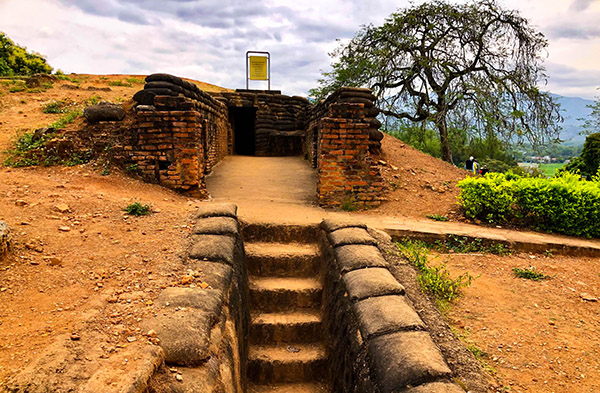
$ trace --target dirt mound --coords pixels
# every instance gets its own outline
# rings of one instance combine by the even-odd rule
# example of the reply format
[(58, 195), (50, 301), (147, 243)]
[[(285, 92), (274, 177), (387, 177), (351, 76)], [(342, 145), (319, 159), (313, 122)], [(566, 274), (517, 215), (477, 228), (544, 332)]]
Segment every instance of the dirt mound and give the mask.
[(382, 141), (382, 154), (379, 158), (383, 177), (389, 188), (385, 202), (377, 209), (370, 211), (375, 214), (416, 217), (423, 217), (430, 214), (447, 215), (452, 215), (458, 210), (457, 199), (459, 192), (456, 183), (467, 176), (468, 172), (441, 160), (419, 151), (391, 136), (385, 135)]

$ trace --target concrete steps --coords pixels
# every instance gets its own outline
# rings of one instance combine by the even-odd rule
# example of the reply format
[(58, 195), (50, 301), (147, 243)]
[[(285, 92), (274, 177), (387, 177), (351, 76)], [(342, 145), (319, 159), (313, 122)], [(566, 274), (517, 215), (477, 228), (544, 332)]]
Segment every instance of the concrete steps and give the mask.
[(288, 343), (309, 343), (318, 342), (323, 339), (321, 314), (316, 311), (308, 310), (303, 312), (262, 313), (253, 315), (251, 320), (250, 335), (252, 342), (256, 344), (263, 344), (271, 342)]
[[(265, 236), (261, 238), (260, 227), (249, 226), (249, 237), (251, 241), (245, 244), (249, 282), (251, 317), (247, 365), (248, 393), (270, 392), (279, 393), (306, 393), (329, 392), (327, 384), (323, 382), (327, 377), (327, 352), (323, 337), (323, 330), (321, 312), (322, 285), (319, 278), (320, 258), (316, 244), (307, 242), (309, 231), (297, 227), (277, 229), (271, 226), (264, 232)], [(295, 234), (301, 235), (297, 242), (294, 241)]]

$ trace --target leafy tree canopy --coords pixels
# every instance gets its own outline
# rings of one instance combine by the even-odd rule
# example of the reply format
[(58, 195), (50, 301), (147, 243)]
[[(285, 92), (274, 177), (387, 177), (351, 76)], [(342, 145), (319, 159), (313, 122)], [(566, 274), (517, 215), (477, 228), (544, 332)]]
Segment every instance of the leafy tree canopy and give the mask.
[(34, 53), (28, 53), (26, 49), (16, 44), (4, 33), (0, 31), (0, 76), (25, 75), (30, 75), (38, 73), (49, 73), (53, 70), (47, 63), (45, 58), (41, 55)]
[(580, 156), (573, 159), (569, 164), (564, 167), (564, 171), (569, 171), (578, 172), (590, 179), (599, 173), (600, 165), (600, 133), (595, 133), (586, 137), (586, 139)]
[(585, 121), (583, 125), (583, 130), (582, 134), (587, 135), (600, 132), (600, 97), (597, 97), (596, 101), (592, 104), (586, 106), (592, 110), (592, 111), (588, 117)]
[(332, 71), (324, 72), (317, 88), (310, 93), (319, 100), (342, 86), (359, 86), (373, 89), (383, 114), (402, 121), (425, 122), (435, 125), (441, 142), (442, 158), (451, 163), (452, 155), (448, 130), (449, 126), (470, 128), (476, 132), (501, 136), (503, 140), (541, 145), (558, 139), (561, 119), (558, 106), (549, 94), (539, 90), (538, 83), (546, 81), (541, 55), (547, 46), (547, 41), (541, 33), (536, 32), (518, 12), (505, 10), (499, 7), (495, 0), (478, 0), (465, 4), (452, 4), (442, 0), (433, 0), (392, 14), (382, 26), (364, 26), (347, 45), (342, 45), (331, 55), (338, 59), (332, 65)]

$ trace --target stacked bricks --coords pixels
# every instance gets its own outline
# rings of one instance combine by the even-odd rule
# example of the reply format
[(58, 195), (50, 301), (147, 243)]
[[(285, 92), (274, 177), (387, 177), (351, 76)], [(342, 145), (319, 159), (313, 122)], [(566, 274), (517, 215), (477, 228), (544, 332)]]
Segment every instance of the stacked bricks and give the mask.
[[(218, 162), (231, 152), (231, 144), (232, 134), (226, 106), (192, 84), (174, 76), (163, 74), (153, 74), (146, 79), (152, 79), (146, 86), (157, 84), (178, 88), (184, 92), (178, 95), (154, 95), (155, 91), (159, 93), (165, 89), (143, 89), (143, 100), (153, 99), (137, 107), (137, 114), (131, 128), (123, 131), (122, 146), (115, 153), (115, 158), (126, 167), (135, 167), (140, 175), (147, 180), (155, 182), (172, 189), (199, 197), (206, 197), (206, 191), (204, 178)], [(165, 79), (157, 83), (158, 79)]]
[(370, 136), (373, 132), (376, 108), (367, 102), (371, 96), (369, 89), (351, 88), (341, 88), (314, 109), (307, 131), (304, 148), (307, 155), (318, 171), (317, 197), (321, 206), (340, 207), (344, 202), (360, 207), (372, 207), (380, 205), (384, 188), (383, 179), (370, 154), (369, 148), (372, 144)]
[(211, 93), (214, 97), (224, 101), (228, 107), (241, 107), (256, 108), (255, 137), (255, 155), (260, 156), (283, 156), (301, 154), (302, 148), (302, 138), (305, 132), (306, 115), (310, 106), (309, 101), (302, 97), (282, 95), (280, 91), (239, 90), (239, 89), (234, 92)]
[(393, 393), (397, 392), (416, 393), (459, 393), (464, 391), (452, 381), (453, 374), (441, 352), (432, 339), (420, 317), (405, 294), (404, 288), (389, 271), (389, 265), (379, 250), (377, 242), (368, 232), (364, 224), (334, 220), (324, 220), (321, 224), (319, 243), (325, 265), (324, 292), (323, 296), (326, 311), (325, 324), (330, 344), (330, 359), (332, 391), (355, 393)]
[(205, 187), (203, 170), (204, 164), (204, 154), (202, 140), (202, 119), (199, 113), (193, 110), (193, 102), (189, 99), (181, 97), (156, 96), (155, 101), (156, 110), (150, 111), (139, 111), (132, 127), (130, 137), (125, 142), (123, 148), (126, 157), (125, 166), (137, 165), (137, 171), (142, 177), (178, 191), (188, 192), (194, 195), (203, 196)]

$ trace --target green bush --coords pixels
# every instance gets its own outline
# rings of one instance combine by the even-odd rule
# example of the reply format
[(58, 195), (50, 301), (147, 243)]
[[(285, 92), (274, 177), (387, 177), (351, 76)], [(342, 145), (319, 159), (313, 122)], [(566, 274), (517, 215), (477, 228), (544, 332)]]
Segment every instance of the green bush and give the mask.
[(128, 214), (135, 216), (140, 216), (147, 215), (151, 213), (151, 206), (147, 204), (142, 205), (139, 201), (129, 205), (124, 209)]
[(455, 300), (462, 295), (462, 289), (470, 285), (473, 278), (468, 272), (461, 275), (454, 279), (450, 275), (444, 264), (437, 266), (430, 266), (428, 259), (428, 249), (425, 243), (417, 241), (406, 240), (401, 243), (396, 244), (402, 255), (420, 271), (417, 280), (422, 290), (430, 293), (435, 298), (439, 305), (443, 307), (445, 303), (449, 303)]
[(563, 171), (559, 176), (550, 179), (523, 177), (512, 174), (494, 174), (481, 178), (467, 178), (458, 183), (461, 192), (459, 196), (467, 217), (493, 222), (509, 222), (513, 224), (526, 226), (545, 231), (578, 236), (600, 237), (600, 181), (582, 181), (579, 175)]
[(568, 164), (564, 168), (564, 170), (574, 172), (578, 171), (589, 179), (598, 172), (600, 165), (600, 133), (595, 133), (586, 137), (580, 157), (576, 157)]

